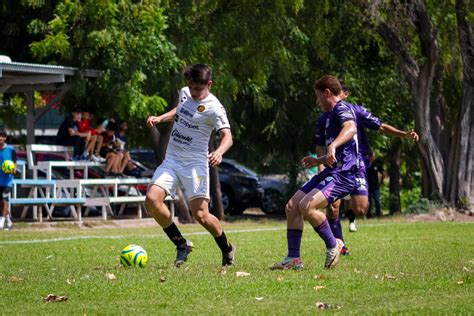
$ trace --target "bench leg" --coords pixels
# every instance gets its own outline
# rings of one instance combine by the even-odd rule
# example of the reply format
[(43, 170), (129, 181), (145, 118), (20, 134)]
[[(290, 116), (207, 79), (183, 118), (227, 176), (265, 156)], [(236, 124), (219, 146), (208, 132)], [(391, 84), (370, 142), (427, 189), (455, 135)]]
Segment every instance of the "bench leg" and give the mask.
[(107, 219), (107, 207), (106, 205), (102, 205), (102, 217), (103, 221), (106, 221)]

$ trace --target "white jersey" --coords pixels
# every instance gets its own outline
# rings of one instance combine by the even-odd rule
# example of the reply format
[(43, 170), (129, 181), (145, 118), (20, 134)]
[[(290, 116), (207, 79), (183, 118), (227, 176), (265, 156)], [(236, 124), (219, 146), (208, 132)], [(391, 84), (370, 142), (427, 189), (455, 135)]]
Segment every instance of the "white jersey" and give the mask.
[(219, 130), (225, 128), (230, 128), (225, 109), (218, 99), (211, 93), (203, 100), (196, 101), (192, 98), (188, 87), (183, 87), (179, 94), (179, 101), (167, 151), (166, 156), (172, 159), (183, 160), (194, 160), (207, 161), (208, 155), (208, 146), (211, 133), (214, 129)]

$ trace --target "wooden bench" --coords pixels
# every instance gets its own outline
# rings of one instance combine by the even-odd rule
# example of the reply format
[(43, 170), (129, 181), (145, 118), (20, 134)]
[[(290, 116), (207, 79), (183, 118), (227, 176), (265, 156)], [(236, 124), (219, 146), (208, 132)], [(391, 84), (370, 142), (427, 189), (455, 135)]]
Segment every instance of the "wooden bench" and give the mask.
[[(37, 144), (32, 144), (27, 146), (27, 160), (29, 169), (33, 170), (33, 176), (36, 180), (38, 177), (38, 171), (42, 171), (46, 173), (46, 178), (50, 180), (52, 177), (52, 169), (56, 167), (65, 167), (69, 169), (70, 179), (74, 179), (74, 171), (78, 169), (84, 170), (84, 178), (88, 178), (88, 167), (103, 166), (105, 164), (91, 161), (68, 161), (73, 148), (69, 146), (51, 145)], [(65, 160), (59, 161), (37, 161), (35, 157), (37, 153), (58, 153), (62, 155)]]
[(82, 221), (80, 206), (86, 202), (86, 198), (13, 198), (9, 200), (10, 206), (15, 205), (30, 205), (39, 206), (39, 221), (41, 222), (43, 221), (42, 210), (43, 205), (47, 211), (47, 215), (49, 219), (53, 219), (52, 209), (50, 205), (58, 206), (62, 205), (67, 206), (75, 206), (77, 209), (70, 208), (74, 218), (79, 221)]

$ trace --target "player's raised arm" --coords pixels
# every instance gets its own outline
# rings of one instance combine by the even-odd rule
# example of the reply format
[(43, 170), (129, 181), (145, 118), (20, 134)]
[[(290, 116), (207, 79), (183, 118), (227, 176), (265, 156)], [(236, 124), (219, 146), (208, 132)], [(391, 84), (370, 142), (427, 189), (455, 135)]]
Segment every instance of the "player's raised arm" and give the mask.
[(322, 165), (326, 161), (326, 157), (325, 155), (319, 156), (318, 154), (318, 157), (307, 156), (302, 159), (301, 162), (302, 166), (306, 168), (318, 167)]
[(233, 143), (233, 139), (232, 135), (231, 130), (227, 128), (219, 129), (220, 141), (218, 148), (215, 151), (210, 153), (209, 156), (209, 163), (211, 167), (217, 166), (221, 163), (223, 154), (229, 150)]
[(150, 127), (151, 127), (162, 122), (171, 122), (174, 120), (176, 113), (177, 108), (175, 106), (175, 108), (159, 116), (149, 116), (147, 119), (147, 126)]

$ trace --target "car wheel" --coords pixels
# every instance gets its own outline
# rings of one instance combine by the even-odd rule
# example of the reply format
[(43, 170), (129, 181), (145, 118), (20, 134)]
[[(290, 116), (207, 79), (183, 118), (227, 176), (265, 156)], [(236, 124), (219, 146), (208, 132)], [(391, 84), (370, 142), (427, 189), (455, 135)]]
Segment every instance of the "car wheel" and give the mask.
[(284, 206), (285, 200), (284, 202), (284, 197), (281, 193), (276, 190), (270, 189), (266, 190), (265, 189), (264, 196), (262, 202), (262, 211), (266, 213), (267, 214), (283, 214), (285, 210), (284, 211)]
[(221, 195), (224, 212), (231, 215), (238, 215), (243, 213), (245, 209), (240, 205), (236, 202), (231, 192), (226, 189), (221, 189)]

